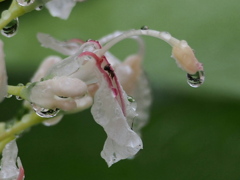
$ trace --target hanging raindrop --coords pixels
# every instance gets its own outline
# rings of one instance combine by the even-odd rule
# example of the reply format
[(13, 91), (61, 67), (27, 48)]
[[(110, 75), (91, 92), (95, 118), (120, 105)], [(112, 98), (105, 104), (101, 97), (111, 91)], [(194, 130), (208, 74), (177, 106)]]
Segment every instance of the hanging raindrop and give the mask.
[(37, 115), (43, 118), (51, 118), (56, 116), (60, 110), (56, 108), (57, 109), (46, 109), (38, 106), (32, 103), (31, 104), (33, 109), (36, 113)]
[(43, 5), (41, 5), (37, 7), (36, 6), (35, 10), (40, 11), (43, 9)]
[(18, 4), (21, 6), (28, 6), (32, 4), (35, 0), (17, 0)]
[(2, 35), (3, 35), (10, 38), (11, 37), (15, 35), (16, 35), (19, 24), (18, 18), (17, 18), (13, 20), (8, 24), (1, 30)]
[(187, 83), (192, 87), (196, 88), (203, 84), (205, 78), (204, 75), (204, 71), (198, 71), (198, 72), (192, 75), (193, 74), (187, 74)]
[[(20, 96), (16, 96), (16, 99), (19, 100), (23, 100)], [(24, 84), (20, 83), (16, 86), (24, 86)]]
[(149, 28), (149, 27), (145, 25), (140, 28), (142, 30), (148, 30)]
[(6, 98), (10, 98), (14, 95), (11, 94), (8, 94), (4, 97)]

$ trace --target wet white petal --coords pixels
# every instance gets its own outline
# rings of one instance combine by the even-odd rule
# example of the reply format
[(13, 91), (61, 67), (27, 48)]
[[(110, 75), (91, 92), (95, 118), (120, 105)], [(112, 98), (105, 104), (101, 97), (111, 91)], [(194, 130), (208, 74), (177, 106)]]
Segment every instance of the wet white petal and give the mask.
[(31, 102), (40, 106), (41, 107), (48, 109), (56, 109), (56, 108), (64, 110), (72, 110), (76, 108), (77, 106), (75, 100), (75, 98), (80, 98), (84, 96), (87, 92), (87, 85), (82, 81), (76, 78), (72, 78), (63, 76), (61, 77), (57, 77), (45, 81), (39, 82), (33, 87), (31, 89), (29, 100)]
[[(142, 142), (139, 136), (135, 132), (131, 130), (130, 126), (129, 126), (127, 118), (125, 117), (121, 108), (113, 94), (107, 83), (102, 79), (100, 86), (94, 97), (94, 103), (91, 110), (93, 116), (96, 122), (102, 126), (107, 134), (108, 138), (105, 143), (104, 148), (102, 152), (102, 156), (110, 167), (114, 163), (122, 159), (125, 159), (134, 156), (142, 147)], [(132, 112), (127, 112), (127, 117), (132, 118), (134, 116)], [(130, 111), (130, 107), (126, 107), (127, 111)]]
[(7, 94), (7, 75), (6, 70), (4, 56), (3, 47), (3, 43), (0, 39), (0, 102), (2, 101)]
[(47, 7), (50, 13), (53, 17), (58, 17), (62, 19), (67, 19), (69, 16), (73, 7), (75, 6), (76, 2), (76, 0), (51, 0), (50, 2), (46, 3), (46, 7)]
[(42, 64), (41, 64), (33, 77), (32, 76), (31, 82), (33, 82), (40, 81), (42, 77), (43, 78), (44, 78), (50, 68), (54, 66), (54, 65), (62, 60), (60, 57), (56, 56), (51, 56), (47, 57), (47, 58), (43, 60)]
[(127, 58), (123, 63), (116, 67), (116, 74), (117, 74), (122, 85), (127, 94), (133, 97), (134, 100), (136, 101), (137, 105), (136, 111), (138, 115), (134, 120), (133, 125), (133, 129), (139, 134), (142, 127), (147, 123), (149, 115), (149, 110), (151, 103), (151, 92), (149, 83), (147, 78), (143, 70), (142, 69), (142, 57), (138, 55), (132, 55)]
[(17, 145), (15, 140), (9, 142), (5, 147), (3, 151), (1, 164), (0, 179), (3, 180), (17, 180), (17, 178), (19, 174), (19, 170), (17, 166), (16, 165), (18, 150)]
[(72, 42), (68, 42), (60, 41), (54, 38), (47, 34), (42, 33), (38, 33), (37, 36), (37, 37), (39, 41), (42, 45), (43, 46), (47, 48), (50, 48), (62, 54), (67, 55), (73, 55), (79, 49), (80, 45), (78, 43)]

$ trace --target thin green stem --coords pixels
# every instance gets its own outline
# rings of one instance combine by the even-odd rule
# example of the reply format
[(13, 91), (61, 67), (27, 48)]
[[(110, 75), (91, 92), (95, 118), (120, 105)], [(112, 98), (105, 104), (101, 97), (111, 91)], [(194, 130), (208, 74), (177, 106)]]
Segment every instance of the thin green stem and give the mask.
[(16, 0), (13, 0), (11, 5), (10, 5), (9, 9), (2, 12), (0, 22), (0, 30), (2, 29), (13, 20), (18, 17), (24, 15), (26, 13), (30, 12), (43, 3), (39, 0), (35, 0), (34, 3), (28, 6), (20, 6), (17, 2)]
[(8, 88), (8, 94), (14, 95), (17, 96), (22, 96), (22, 93), (23, 89), (27, 88), (24, 86), (13, 86), (9, 85)]
[(25, 130), (29, 128), (46, 120), (45, 118), (40, 118), (42, 117), (37, 116), (35, 112), (30, 112), (32, 113), (27, 114), (22, 117), (21, 121), (16, 122), (13, 126), (0, 134), (0, 135), (0, 153), (2, 149), (1, 148), (5, 144), (14, 138), (15, 138), (15, 136), (21, 133)]

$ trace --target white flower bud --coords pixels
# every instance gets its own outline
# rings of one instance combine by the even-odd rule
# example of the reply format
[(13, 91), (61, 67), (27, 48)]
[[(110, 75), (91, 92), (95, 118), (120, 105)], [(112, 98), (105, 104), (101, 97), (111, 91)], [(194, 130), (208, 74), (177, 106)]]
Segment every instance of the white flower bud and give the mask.
[(194, 74), (199, 71), (203, 71), (203, 67), (201, 63), (199, 63), (195, 56), (193, 51), (189, 45), (188, 45), (186, 41), (183, 40), (173, 46), (172, 55), (172, 56), (176, 61), (179, 66), (188, 73), (190, 74)]
[(76, 108), (77, 106), (76, 101), (75, 103), (75, 98), (80, 98), (84, 96), (87, 92), (87, 85), (82, 81), (76, 78), (72, 78), (64, 76), (60, 77), (54, 77), (53, 79), (45, 80), (47, 81), (38, 82), (35, 86), (31, 88), (30, 93), (29, 101), (40, 106), (44, 108), (51, 109), (56, 109), (56, 108), (68, 111), (68, 110), (72, 110)]
[(60, 57), (56, 56), (50, 56), (46, 58), (45, 58), (40, 66), (32, 78), (31, 81), (32, 82), (40, 81), (42, 77), (43, 78), (46, 75), (49, 69), (54, 65), (62, 60)]

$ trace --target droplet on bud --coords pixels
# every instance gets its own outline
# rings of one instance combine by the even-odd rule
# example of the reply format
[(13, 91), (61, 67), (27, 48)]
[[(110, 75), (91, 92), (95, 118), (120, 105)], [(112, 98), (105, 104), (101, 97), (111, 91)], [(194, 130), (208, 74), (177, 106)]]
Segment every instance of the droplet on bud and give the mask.
[(203, 84), (204, 80), (205, 80), (204, 71), (198, 71), (198, 72), (192, 75), (193, 74), (187, 74), (187, 83), (192, 87), (196, 88)]
[(2, 35), (3, 35), (10, 38), (11, 37), (15, 35), (16, 35), (19, 24), (18, 18), (17, 18), (13, 20), (8, 24), (1, 30)]
[(35, 0), (17, 0), (18, 4), (21, 6), (28, 6), (32, 4)]
[(43, 118), (51, 118), (56, 116), (60, 110), (56, 108), (57, 109), (46, 109), (36, 105), (32, 103), (32, 105), (31, 103), (33, 109), (36, 113), (37, 115)]

